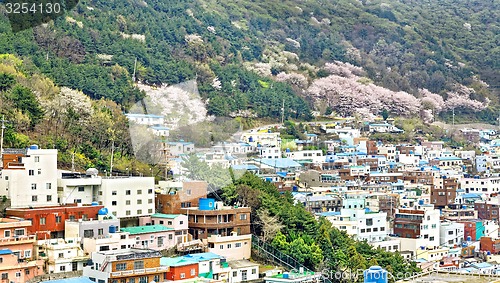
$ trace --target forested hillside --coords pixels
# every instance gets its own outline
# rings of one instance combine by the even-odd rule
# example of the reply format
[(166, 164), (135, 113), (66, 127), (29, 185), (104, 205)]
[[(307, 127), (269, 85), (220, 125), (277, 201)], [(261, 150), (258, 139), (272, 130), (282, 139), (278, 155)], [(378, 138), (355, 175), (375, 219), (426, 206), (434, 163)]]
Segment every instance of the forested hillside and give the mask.
[[(149, 84), (174, 84), (196, 77), (202, 95), (208, 102), (209, 113), (221, 116), (254, 115), (261, 117), (280, 117), (281, 103), (285, 100), (286, 117), (309, 120), (311, 108), (318, 108), (310, 99), (306, 90), (313, 81), (329, 74), (323, 67), (326, 62), (343, 61), (364, 68), (365, 77), (375, 84), (393, 91), (404, 91), (420, 98), (419, 89), (426, 89), (447, 99), (449, 93), (463, 86), (471, 87), (470, 98), (488, 105), (477, 117), (493, 122), (498, 103), (500, 11), (498, 1), (462, 1), (452, 0), (430, 1), (361, 1), (349, 0), (327, 1), (252, 1), (246, 0), (226, 1), (204, 0), (179, 1), (169, 0), (129, 0), (119, 1), (83, 0), (68, 14), (47, 25), (13, 34), (5, 16), (0, 20), (0, 50), (30, 59), (38, 69), (60, 85), (78, 89), (96, 99), (103, 97), (114, 101), (125, 107), (144, 96), (132, 83), (133, 64), (137, 58), (136, 79)], [(283, 78), (284, 75), (294, 76), (295, 80)], [(464, 114), (472, 113), (464, 109)]]

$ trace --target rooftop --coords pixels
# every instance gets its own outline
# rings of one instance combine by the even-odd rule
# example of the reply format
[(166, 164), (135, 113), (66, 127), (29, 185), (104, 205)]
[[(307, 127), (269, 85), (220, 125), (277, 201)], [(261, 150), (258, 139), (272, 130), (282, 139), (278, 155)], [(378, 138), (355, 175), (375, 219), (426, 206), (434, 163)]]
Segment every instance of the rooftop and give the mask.
[(166, 214), (160, 213), (156, 213), (152, 215), (151, 216), (151, 217), (156, 218), (157, 218), (174, 219), (182, 215), (180, 214)]
[(173, 228), (169, 228), (162, 225), (150, 225), (146, 226), (142, 226), (132, 227), (120, 228), (120, 231), (124, 232), (128, 232), (132, 235), (141, 234), (151, 233), (169, 231), (173, 231), (174, 229)]

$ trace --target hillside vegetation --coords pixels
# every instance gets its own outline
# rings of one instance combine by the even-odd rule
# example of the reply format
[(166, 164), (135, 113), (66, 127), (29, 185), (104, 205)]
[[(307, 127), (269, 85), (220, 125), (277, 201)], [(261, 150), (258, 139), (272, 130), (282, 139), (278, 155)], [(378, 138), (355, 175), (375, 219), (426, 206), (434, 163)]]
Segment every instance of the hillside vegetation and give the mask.
[[(361, 1), (349, 0), (327, 1), (252, 1), (246, 0), (226, 1), (204, 0), (179, 1), (167, 0), (130, 0), (120, 1), (82, 0), (74, 10), (50, 24), (13, 34), (6, 19), (0, 20), (0, 50), (27, 58), (57, 84), (81, 90), (94, 99), (104, 98), (112, 100), (126, 108), (144, 96), (131, 82), (135, 59), (137, 59), (136, 79), (148, 84), (174, 84), (196, 78), (199, 83), (201, 95), (208, 100), (208, 113), (220, 116), (240, 116), (279, 117), (284, 99), (286, 116), (298, 119), (311, 119), (310, 111), (314, 106), (305, 90), (314, 80), (328, 75), (323, 68), (324, 63), (335, 61), (349, 62), (366, 70), (366, 77), (378, 85), (393, 91), (404, 91), (419, 97), (419, 89), (426, 89), (447, 98), (449, 92), (463, 85), (474, 89), (471, 99), (484, 102), (487, 96), (492, 103), (478, 115), (472, 115), (467, 110), (462, 113), (493, 121), (498, 100), (499, 57), (500, 11), (498, 1), (461, 1), (451, 0), (429, 1)], [(295, 80), (279, 80), (279, 73), (296, 75)]]

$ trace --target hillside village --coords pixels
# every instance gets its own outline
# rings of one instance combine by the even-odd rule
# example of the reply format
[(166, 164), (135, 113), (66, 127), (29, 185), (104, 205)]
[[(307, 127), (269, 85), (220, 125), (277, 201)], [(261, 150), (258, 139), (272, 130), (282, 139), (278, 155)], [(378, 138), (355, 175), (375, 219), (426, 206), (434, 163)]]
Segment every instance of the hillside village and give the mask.
[[(254, 235), (251, 220), (252, 208), (244, 205), (229, 205), (222, 200), (208, 180), (190, 178), (186, 157), (194, 155), (211, 166), (219, 166), (233, 172), (250, 172), (270, 183), (282, 194), (291, 194), (294, 200), (317, 218), (326, 218), (335, 227), (355, 239), (386, 251), (400, 253), (408, 262), (415, 262), (422, 271), (440, 271), (497, 275), (500, 267), (499, 217), (500, 213), (500, 156), (497, 149), (500, 141), (495, 130), (462, 129), (458, 132), (475, 150), (448, 147), (444, 141), (430, 141), (420, 138), (395, 145), (370, 138), (377, 133), (401, 134), (405, 131), (396, 127), (391, 119), (374, 121), (359, 127), (351, 118), (340, 118), (327, 122), (309, 123), (314, 132), (299, 133), (303, 139), (284, 139), (280, 133), (281, 124), (242, 132), (238, 141), (215, 144), (210, 148), (198, 149), (192, 141), (169, 140), (169, 128), (163, 116), (143, 114), (127, 114), (130, 123), (146, 125), (161, 144), (160, 155), (169, 172), (164, 180), (128, 172), (124, 174), (100, 172), (92, 168), (83, 173), (57, 169), (57, 149), (43, 149), (35, 145), (22, 149), (3, 148), (0, 190), (1, 202), (5, 209), (0, 220), (0, 264), (1, 282), (36, 282), (61, 278), (72, 278), (76, 282), (227, 282), (234, 283), (250, 281), (281, 282), (318, 282), (326, 280), (319, 272), (285, 260), (263, 243), (262, 235)], [(263, 262), (252, 259), (256, 251), (276, 254)]]

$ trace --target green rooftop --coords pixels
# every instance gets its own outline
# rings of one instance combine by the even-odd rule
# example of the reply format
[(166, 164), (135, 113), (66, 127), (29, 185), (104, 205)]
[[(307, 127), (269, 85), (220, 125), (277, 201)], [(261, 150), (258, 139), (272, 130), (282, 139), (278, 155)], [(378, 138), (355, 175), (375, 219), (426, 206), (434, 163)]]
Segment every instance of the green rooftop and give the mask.
[(181, 215), (182, 214), (168, 214), (156, 213), (150, 216), (153, 218), (161, 218), (170, 219), (174, 219)]
[[(302, 277), (311, 276), (315, 275), (315, 272), (310, 271), (306, 271), (301, 273), (297, 272), (288, 272), (288, 275), (290, 278), (295, 277), (293, 278), (298, 278)], [(271, 276), (271, 278), (279, 278), (283, 279), (283, 274), (278, 274)]]
[(169, 231), (173, 231), (174, 229), (173, 228), (169, 228), (162, 225), (149, 225), (147, 226), (143, 226), (131, 227), (121, 228), (120, 231), (123, 232), (128, 232), (132, 235), (158, 232)]

